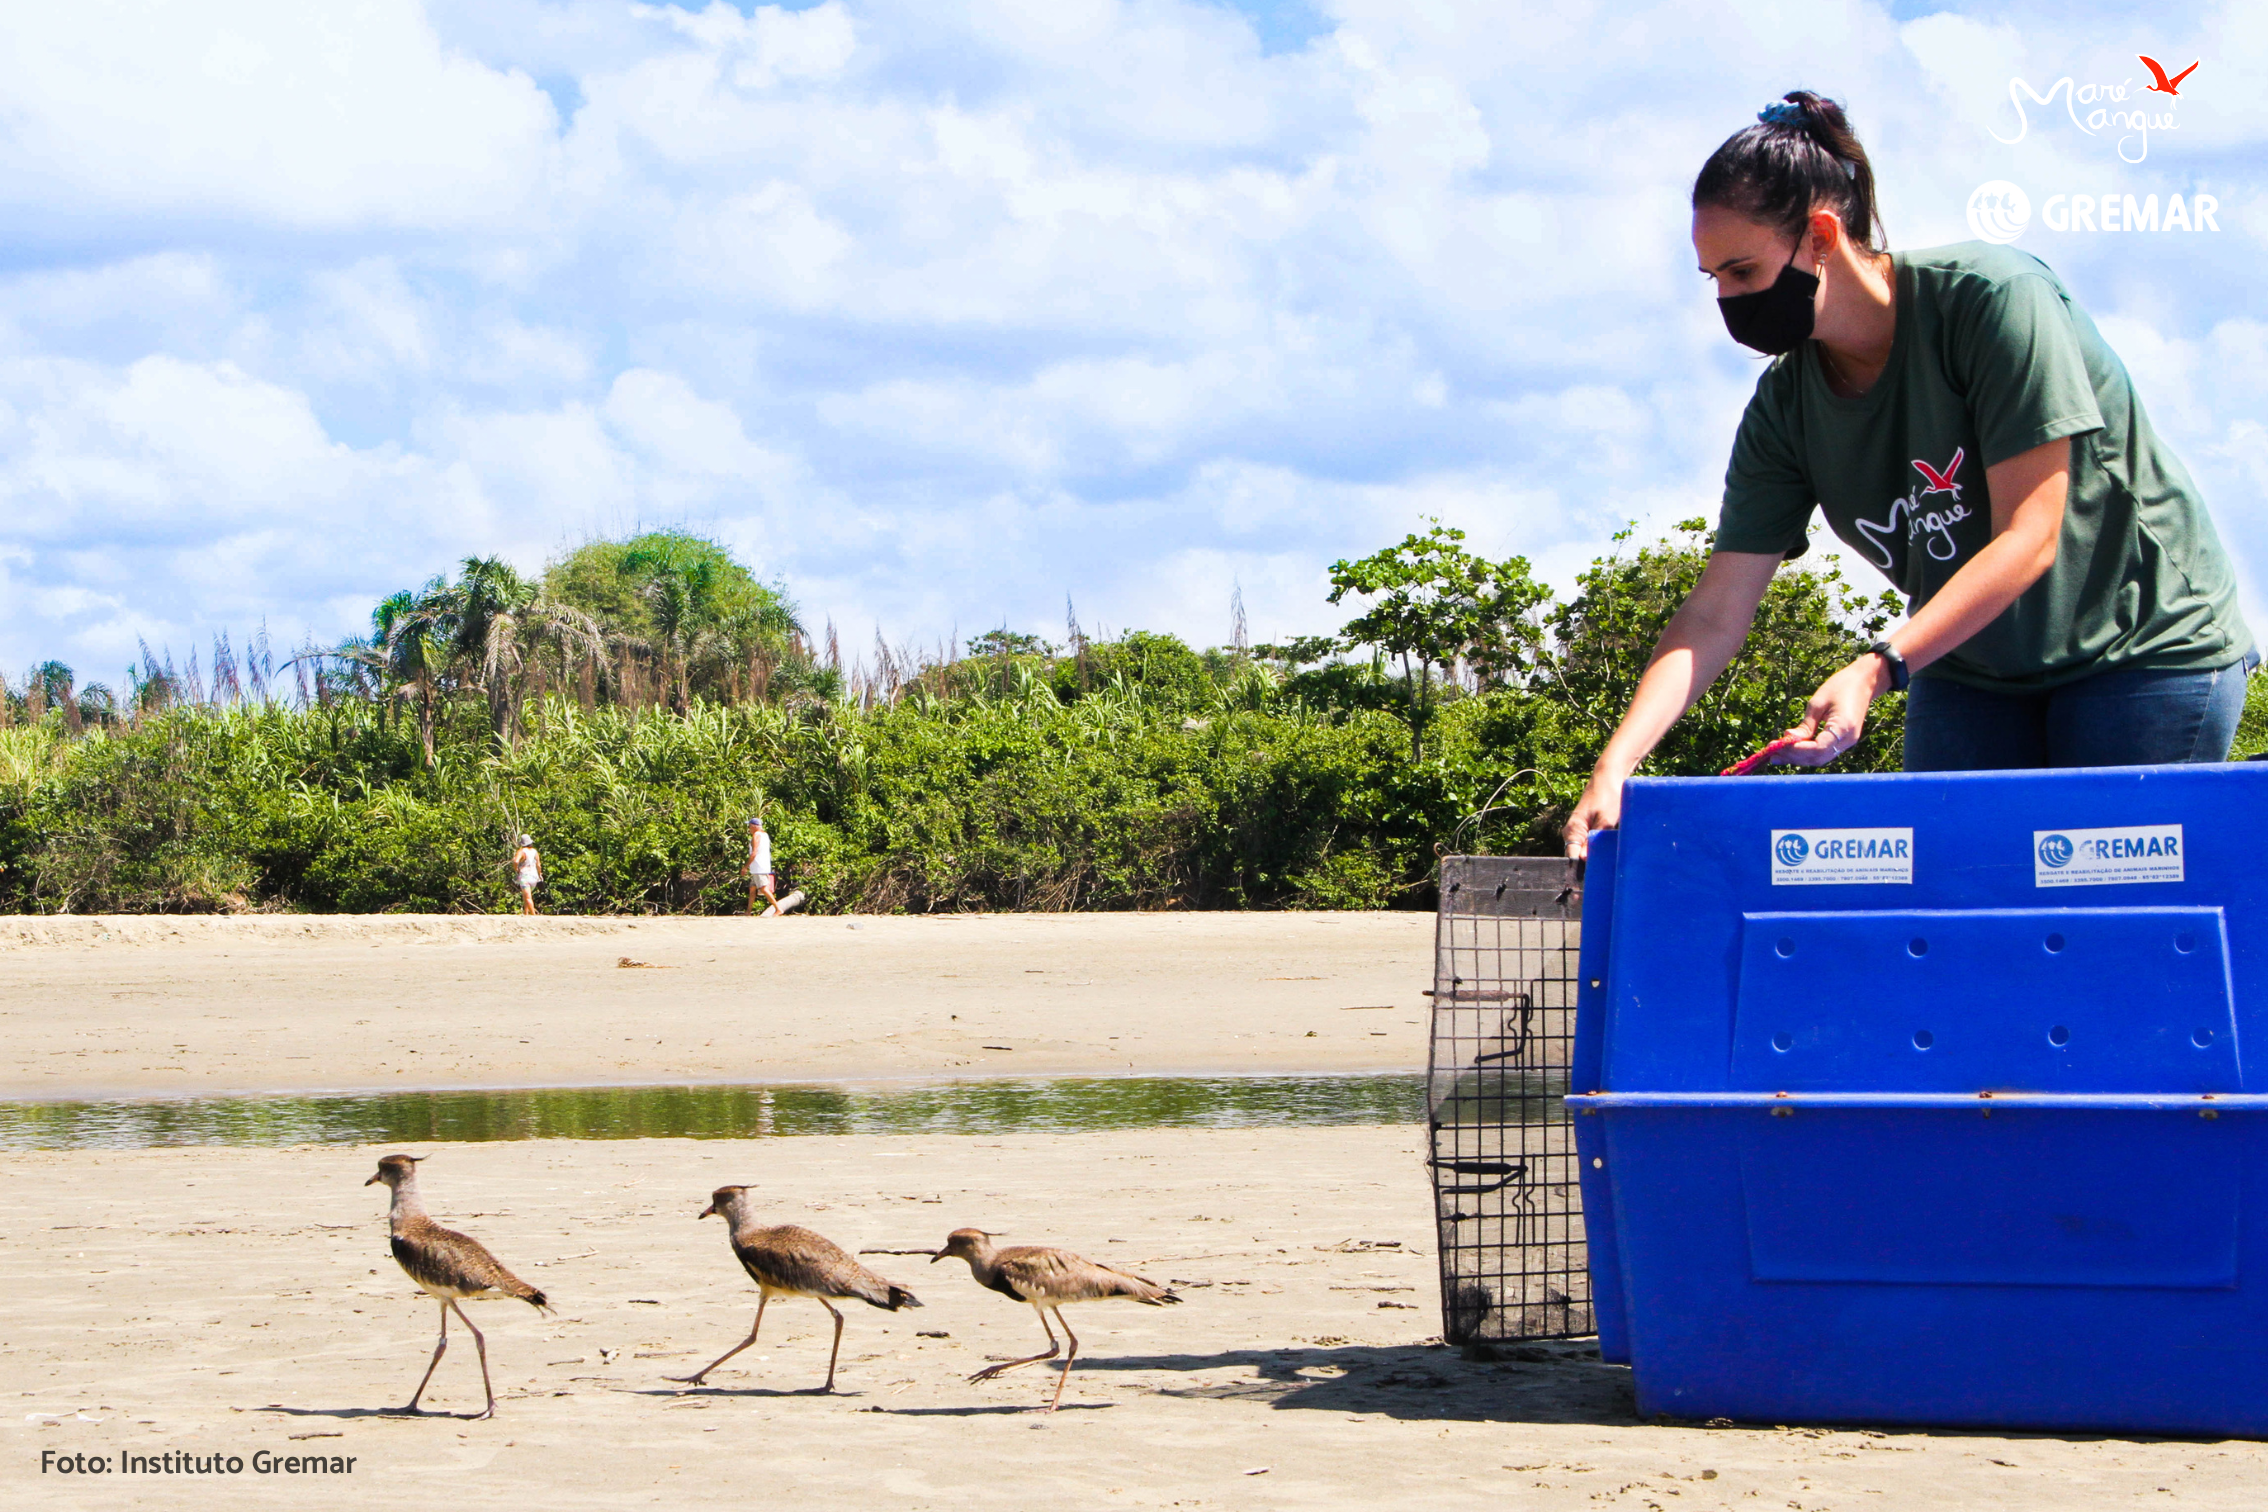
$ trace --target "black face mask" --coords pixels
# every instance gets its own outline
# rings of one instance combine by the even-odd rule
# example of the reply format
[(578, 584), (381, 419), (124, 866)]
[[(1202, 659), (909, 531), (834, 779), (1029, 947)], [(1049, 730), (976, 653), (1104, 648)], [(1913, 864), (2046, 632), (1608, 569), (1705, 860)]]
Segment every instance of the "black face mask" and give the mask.
[(1816, 276), (1797, 267), (1795, 259), (1803, 251), (1800, 237), (1794, 254), (1770, 287), (1761, 291), (1719, 298), (1718, 302), (1727, 329), (1737, 342), (1767, 355), (1779, 356), (1793, 349), (1811, 335), (1814, 322), (1813, 300), (1821, 283)]

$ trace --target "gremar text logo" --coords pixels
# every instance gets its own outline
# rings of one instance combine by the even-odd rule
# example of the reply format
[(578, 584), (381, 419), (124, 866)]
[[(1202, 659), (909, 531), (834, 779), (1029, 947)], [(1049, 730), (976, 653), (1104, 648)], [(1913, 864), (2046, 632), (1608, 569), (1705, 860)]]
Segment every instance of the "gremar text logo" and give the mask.
[[(2158, 193), (2054, 193), (2040, 203), (2036, 225), (2059, 235), (2078, 233), (2219, 233), (2219, 197), (2206, 193), (2171, 193), (2162, 199)], [(2035, 224), (2031, 197), (2018, 185), (2002, 179), (1979, 184), (1970, 196), (1966, 216), (1973, 236), (1999, 246), (2014, 242)]]
[(2182, 825), (2151, 825), (2129, 827), (2036, 831), (2033, 836), (2036, 887), (2183, 882), (2185, 878)]
[(1859, 884), (1911, 884), (1912, 878), (1913, 833), (1910, 828), (1872, 828), (1862, 829), (1776, 830), (1770, 832), (1771, 881), (1773, 885)]

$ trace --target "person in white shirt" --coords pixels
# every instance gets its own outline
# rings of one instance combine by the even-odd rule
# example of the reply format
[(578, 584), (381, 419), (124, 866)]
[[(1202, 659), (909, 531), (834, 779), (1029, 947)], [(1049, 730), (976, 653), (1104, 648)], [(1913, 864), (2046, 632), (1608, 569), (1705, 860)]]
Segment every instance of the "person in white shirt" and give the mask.
[(749, 822), (749, 909), (751, 916), (759, 916), (756, 902), (759, 891), (768, 904), (760, 916), (776, 916), (779, 911), (770, 837), (761, 818), (752, 818)]
[(533, 888), (541, 882), (540, 857), (530, 834), (522, 834), (519, 838), (519, 848), (514, 852), (511, 862), (515, 872), (516, 884), (522, 893), (524, 914), (529, 915), (538, 913), (533, 900)]

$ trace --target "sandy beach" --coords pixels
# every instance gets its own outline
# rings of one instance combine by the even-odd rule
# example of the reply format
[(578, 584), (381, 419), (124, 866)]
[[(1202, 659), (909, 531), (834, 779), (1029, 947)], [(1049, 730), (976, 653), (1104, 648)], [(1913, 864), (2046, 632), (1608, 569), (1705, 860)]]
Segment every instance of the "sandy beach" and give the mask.
[(0, 1099), (205, 1094), (243, 1092), (951, 1076), (1341, 1071), (1423, 1067), (1432, 916), (1398, 914), (1128, 914), (610, 920), (496, 917), (63, 918), (0, 921), (0, 1030), (13, 1050), (0, 1074)]
[[(470, 1507), (803, 1506), (1802, 1508), (2256, 1506), (2268, 1452), (2252, 1444), (1640, 1421), (1623, 1371), (1575, 1340), (1473, 1361), (1441, 1346), (1431, 1209), (1416, 1126), (416, 1144), (435, 1218), (478, 1236), (557, 1307), (478, 1302), (500, 1404), (483, 1423), (473, 1342), (456, 1329), (419, 1418), (396, 1416), (430, 1357), (436, 1311), (389, 1257), (375, 1146), (13, 1152), (0, 1157), (0, 1487), (14, 1506), (362, 1505), (428, 1495)], [(1420, 1066), (1429, 920), (1405, 916), (798, 921), (760, 934), (745, 921), (81, 920), (15, 922), (0, 937), (14, 1095), (654, 1081), (995, 1072), (964, 1043), (1011, 1043), (1022, 1071), (1302, 1071)], [(1039, 1414), (1054, 1381), (1044, 1365), (971, 1386), (971, 1370), (1040, 1346), (1034, 1315), (919, 1254), (866, 1257), (925, 1303), (918, 1311), (849, 1310), (838, 1393), (821, 1397), (829, 1320), (813, 1302), (775, 1304), (760, 1342), (693, 1391), (669, 1383), (745, 1337), (756, 1297), (702, 1206), (727, 1181), (755, 1186), (767, 1212), (863, 1250), (927, 1250), (960, 1224), (1068, 1246), (1176, 1286), (1182, 1305), (1072, 1308), (1084, 1349), (1058, 1414)], [(119, 1456), (235, 1455), (239, 1474), (119, 1474)], [(255, 1470), (260, 1454), (354, 1462), (346, 1474)], [(74, 1454), (112, 1465), (97, 1476), (41, 1468)]]

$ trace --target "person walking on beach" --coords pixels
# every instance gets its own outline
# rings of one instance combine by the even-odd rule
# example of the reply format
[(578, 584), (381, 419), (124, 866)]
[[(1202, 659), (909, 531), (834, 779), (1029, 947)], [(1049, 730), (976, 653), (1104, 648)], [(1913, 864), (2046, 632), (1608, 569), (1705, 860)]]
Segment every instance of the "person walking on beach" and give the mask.
[(749, 909), (751, 916), (759, 916), (756, 901), (760, 892), (768, 904), (760, 916), (776, 916), (780, 911), (778, 903), (770, 837), (761, 818), (751, 818), (749, 822)]
[(514, 852), (511, 862), (515, 872), (516, 883), (522, 894), (524, 914), (532, 916), (538, 913), (533, 899), (533, 888), (541, 882), (540, 857), (531, 835), (522, 833), (519, 838), (519, 848)]

